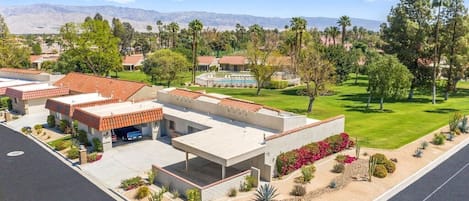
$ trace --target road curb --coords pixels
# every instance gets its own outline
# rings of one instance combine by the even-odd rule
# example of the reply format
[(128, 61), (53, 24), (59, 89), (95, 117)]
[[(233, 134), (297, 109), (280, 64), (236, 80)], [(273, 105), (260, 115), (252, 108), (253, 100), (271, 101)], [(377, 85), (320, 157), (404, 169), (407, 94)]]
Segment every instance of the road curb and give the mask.
[[(447, 151), (443, 154), (422, 168), (420, 169), (415, 173), (405, 179), (404, 180), (376, 198), (375, 197), (374, 201), (384, 201), (388, 200), (398, 193), (403, 190), (416, 181), (432, 170), (450, 157), (457, 152), (469, 144), (469, 138), (467, 138)], [(468, 134), (464, 134), (462, 135), (466, 135)]]

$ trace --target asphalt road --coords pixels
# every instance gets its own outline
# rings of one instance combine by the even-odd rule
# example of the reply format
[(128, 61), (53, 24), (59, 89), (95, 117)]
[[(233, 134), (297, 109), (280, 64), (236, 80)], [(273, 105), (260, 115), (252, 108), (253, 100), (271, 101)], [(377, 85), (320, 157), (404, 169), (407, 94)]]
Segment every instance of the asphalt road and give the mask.
[(469, 144), (465, 147), (428, 173), (389, 200), (393, 201), (465, 201), (469, 200)]
[[(0, 124), (0, 201), (98, 201), (109, 201), (114, 200), (108, 195), (85, 178), (56, 158), (41, 147), (23, 135), (15, 132)], [(24, 151), (23, 155), (12, 157), (6, 155), (12, 151)]]

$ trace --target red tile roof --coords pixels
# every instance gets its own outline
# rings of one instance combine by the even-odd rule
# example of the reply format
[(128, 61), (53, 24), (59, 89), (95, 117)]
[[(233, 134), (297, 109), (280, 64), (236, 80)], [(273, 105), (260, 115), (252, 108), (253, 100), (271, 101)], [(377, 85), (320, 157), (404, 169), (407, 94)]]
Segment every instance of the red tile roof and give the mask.
[(51, 99), (48, 99), (46, 102), (45, 108), (71, 117), (73, 113), (76, 108), (84, 107), (88, 107), (113, 103), (116, 103), (120, 101), (116, 99), (114, 99), (103, 100), (77, 104), (73, 104), (75, 105), (68, 104)]
[(224, 64), (239, 65), (245, 65), (246, 63), (246, 58), (243, 56), (223, 56), (219, 61), (220, 64)]
[(198, 56), (197, 58), (199, 66), (200, 65), (208, 65), (213, 63), (216, 58), (217, 57), (211, 56)]
[(79, 108), (76, 108), (73, 114), (73, 119), (74, 119), (100, 131), (102, 131), (119, 128), (140, 124), (158, 121), (163, 119), (163, 113), (162, 108), (155, 108), (143, 111), (136, 112), (103, 117), (100, 117), (85, 111)]
[(59, 96), (68, 95), (69, 93), (69, 89), (64, 87), (56, 87), (58, 88), (45, 89), (30, 91), (23, 91), (17, 90), (13, 88), (7, 88), (5, 93), (7, 96), (17, 98), (23, 100), (28, 100), (42, 98), (55, 97)]
[(54, 83), (55, 86), (61, 86), (68, 87), (72, 92), (83, 93), (93, 93), (97, 92), (106, 97), (112, 97), (124, 101), (129, 99), (133, 95), (146, 86), (144, 83), (120, 80), (115, 79), (83, 74), (79, 73), (69, 73), (63, 78)]
[(189, 90), (180, 89), (176, 89), (171, 91), (170, 90), (169, 94), (179, 96), (187, 97), (193, 99), (195, 99), (203, 95), (202, 93), (198, 92), (191, 91)]
[(123, 64), (128, 65), (140, 65), (140, 62), (144, 59), (142, 54), (134, 54), (136, 55), (125, 56), (123, 59)]
[(256, 112), (259, 110), (263, 108), (263, 106), (258, 104), (248, 102), (240, 100), (229, 98), (225, 98), (224, 100), (223, 98), (219, 104), (225, 106), (236, 108), (241, 108), (239, 109), (247, 110), (252, 112)]
[(0, 68), (0, 72), (16, 73), (23, 74), (40, 74), (43, 72), (41, 71), (40, 71), (32, 69), (27, 69), (11, 68)]

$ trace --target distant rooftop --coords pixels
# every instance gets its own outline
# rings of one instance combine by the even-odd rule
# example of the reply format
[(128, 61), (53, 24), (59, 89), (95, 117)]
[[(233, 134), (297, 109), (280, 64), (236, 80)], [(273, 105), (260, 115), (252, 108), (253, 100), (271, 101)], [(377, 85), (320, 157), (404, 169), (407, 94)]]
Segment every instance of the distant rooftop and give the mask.
[(41, 98), (45, 98), (61, 96), (69, 94), (69, 90), (68, 88), (52, 86), (47, 84), (30, 84), (32, 85), (27, 85), (12, 87), (7, 88), (5, 94), (10, 97), (18, 98), (24, 100), (36, 99)]
[(143, 102), (139, 102), (135, 103), (129, 102), (124, 102), (109, 104), (90, 107), (80, 108), (82, 110), (89, 113), (100, 117), (104, 117), (113, 115), (117, 115), (130, 113), (134, 113), (152, 109), (161, 108), (161, 104), (156, 103), (151, 101), (145, 101)]
[(59, 87), (57, 87), (52, 85), (41, 83), (39, 84), (26, 85), (22, 86), (10, 87), (12, 89), (19, 91), (27, 92), (30, 91), (42, 90), (49, 89), (54, 89)]
[(109, 100), (111, 98), (101, 96), (99, 93), (86, 93), (88, 94), (83, 94), (67, 96), (52, 98), (52, 100), (63, 103), (71, 105), (86, 103), (92, 102), (105, 100)]
[(0, 68), (0, 72), (14, 73), (25, 74), (37, 74), (35, 75), (40, 74), (44, 72), (33, 69), (28, 69), (12, 68)]

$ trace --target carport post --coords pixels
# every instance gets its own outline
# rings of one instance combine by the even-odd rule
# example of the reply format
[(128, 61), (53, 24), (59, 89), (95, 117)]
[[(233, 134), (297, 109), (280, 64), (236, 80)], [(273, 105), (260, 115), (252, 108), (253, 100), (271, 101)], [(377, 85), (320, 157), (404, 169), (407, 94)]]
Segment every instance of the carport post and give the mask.
[(222, 166), (222, 179), (225, 179), (225, 169), (226, 169), (224, 165), (220, 165)]
[(188, 162), (189, 156), (189, 152), (185, 152), (186, 154), (186, 158), (185, 167), (187, 173), (189, 171)]

